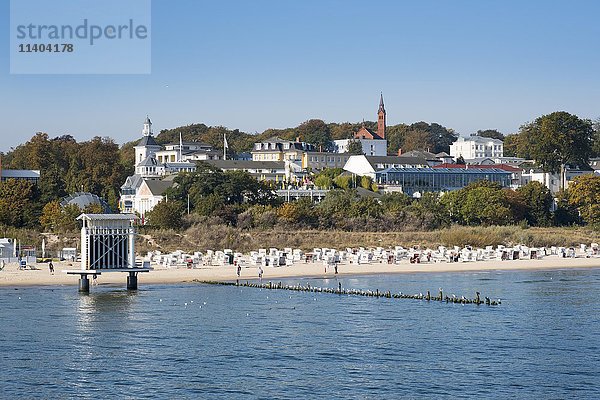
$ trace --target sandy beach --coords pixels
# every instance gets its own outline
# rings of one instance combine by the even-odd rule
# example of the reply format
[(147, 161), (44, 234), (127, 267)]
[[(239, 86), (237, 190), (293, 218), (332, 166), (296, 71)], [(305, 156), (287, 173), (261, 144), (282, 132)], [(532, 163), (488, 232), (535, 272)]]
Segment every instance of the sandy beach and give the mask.
[[(422, 273), (465, 272), (504, 270), (536, 270), (600, 268), (600, 258), (564, 258), (557, 256), (548, 256), (540, 260), (480, 261), (446, 263), (448, 262), (412, 264), (405, 260), (397, 264), (378, 263), (366, 264), (351, 264), (346, 262), (338, 265), (338, 276), (345, 276), (369, 274)], [(78, 269), (79, 263), (55, 262), (55, 274), (50, 274), (47, 264), (36, 264), (34, 269), (19, 270), (16, 263), (7, 264), (0, 272), (0, 286), (77, 285), (79, 277), (75, 275), (68, 275), (62, 271)], [(232, 281), (238, 279), (235, 266), (209, 266), (195, 269), (179, 268), (164, 268), (156, 267), (148, 273), (139, 273), (139, 284), (170, 284), (190, 282), (196, 280)], [(263, 281), (285, 278), (304, 277), (335, 277), (334, 269), (330, 267), (326, 270), (321, 262), (300, 263), (285, 267), (264, 267)], [(117, 284), (125, 286), (126, 273), (105, 272), (97, 277), (97, 284)], [(241, 271), (240, 280), (258, 280), (258, 266), (244, 266)]]

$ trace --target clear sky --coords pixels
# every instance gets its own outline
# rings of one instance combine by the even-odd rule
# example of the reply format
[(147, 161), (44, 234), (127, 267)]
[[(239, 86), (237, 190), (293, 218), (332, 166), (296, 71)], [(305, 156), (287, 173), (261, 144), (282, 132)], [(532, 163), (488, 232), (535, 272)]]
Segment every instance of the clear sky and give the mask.
[[(97, 135), (111, 137), (120, 143), (140, 138), (143, 119), (149, 114), (157, 130), (200, 122), (252, 132), (294, 126), (312, 117), (332, 122), (375, 120), (380, 91), (384, 93), (389, 125), (422, 121), (437, 122), (467, 136), (478, 129), (498, 129), (504, 133), (514, 133), (521, 124), (553, 111), (564, 110), (592, 120), (600, 116), (600, 0), (496, 0), (379, 0), (375, 1), (331, 0), (152, 0), (152, 74), (141, 75), (9, 75), (9, 29), (0, 29), (0, 42), (5, 51), (0, 52), (0, 152), (28, 140), (38, 130), (53, 136), (69, 134), (82, 141)], [(9, 25), (9, 0), (0, 0), (0, 27)]]

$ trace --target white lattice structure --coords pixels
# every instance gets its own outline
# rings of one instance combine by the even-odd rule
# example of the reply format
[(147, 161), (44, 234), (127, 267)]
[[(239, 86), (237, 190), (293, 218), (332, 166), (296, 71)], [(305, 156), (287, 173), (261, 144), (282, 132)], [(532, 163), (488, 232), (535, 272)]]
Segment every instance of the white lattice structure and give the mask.
[(81, 270), (102, 270), (135, 268), (135, 251), (134, 247), (135, 231), (133, 224), (135, 220), (135, 216), (131, 214), (82, 214), (77, 219), (83, 222), (81, 233)]
[(150, 271), (146, 268), (137, 268), (135, 261), (135, 215), (131, 214), (81, 214), (77, 219), (82, 221), (81, 236), (81, 269), (65, 271), (67, 274), (80, 275), (79, 292), (89, 292), (89, 284), (88, 275), (96, 276), (106, 272), (127, 272), (129, 275), (127, 279), (127, 289), (132, 290), (137, 290), (137, 273)]

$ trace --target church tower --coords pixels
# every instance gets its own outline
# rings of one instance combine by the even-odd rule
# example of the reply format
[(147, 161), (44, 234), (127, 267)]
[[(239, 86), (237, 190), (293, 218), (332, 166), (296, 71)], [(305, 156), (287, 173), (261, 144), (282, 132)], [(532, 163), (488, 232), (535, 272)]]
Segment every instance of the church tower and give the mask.
[(145, 121), (144, 120), (143, 128), (142, 132), (143, 136), (148, 136), (152, 135), (152, 128), (151, 130), (152, 123), (148, 116), (147, 117)]
[(135, 163), (136, 167), (140, 166), (147, 158), (154, 158), (156, 151), (160, 151), (162, 148), (155, 140), (153, 136), (152, 127), (152, 123), (148, 116), (144, 122), (142, 132), (143, 136), (141, 140), (134, 146), (135, 152)]
[(377, 133), (377, 134), (381, 139), (385, 139), (386, 116), (386, 112), (384, 106), (384, 102), (382, 93), (381, 92), (380, 101), (378, 112)]

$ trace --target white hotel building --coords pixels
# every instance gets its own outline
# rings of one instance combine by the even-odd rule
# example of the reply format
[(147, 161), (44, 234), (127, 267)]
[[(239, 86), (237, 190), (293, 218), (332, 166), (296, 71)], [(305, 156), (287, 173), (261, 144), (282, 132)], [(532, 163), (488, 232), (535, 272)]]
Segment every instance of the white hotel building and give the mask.
[(501, 140), (473, 135), (467, 138), (463, 137), (459, 137), (455, 142), (450, 145), (450, 155), (455, 159), (461, 156), (466, 160), (469, 159), (490, 158), (503, 157), (503, 143)]

